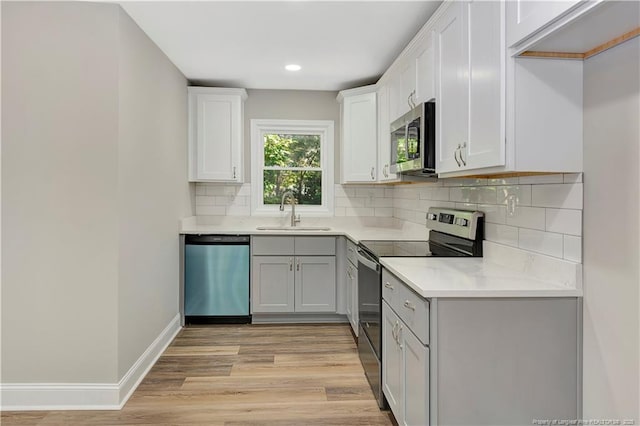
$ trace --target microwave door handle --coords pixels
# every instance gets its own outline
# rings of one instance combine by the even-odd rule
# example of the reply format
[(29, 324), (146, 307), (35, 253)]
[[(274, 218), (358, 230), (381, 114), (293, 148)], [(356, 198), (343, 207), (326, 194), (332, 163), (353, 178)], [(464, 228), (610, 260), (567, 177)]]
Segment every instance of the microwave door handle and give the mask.
[(410, 158), (409, 145), (408, 138), (409, 140), (409, 124), (406, 124), (404, 129), (405, 131), (405, 136), (404, 140), (405, 146), (405, 151), (407, 159), (407, 162)]

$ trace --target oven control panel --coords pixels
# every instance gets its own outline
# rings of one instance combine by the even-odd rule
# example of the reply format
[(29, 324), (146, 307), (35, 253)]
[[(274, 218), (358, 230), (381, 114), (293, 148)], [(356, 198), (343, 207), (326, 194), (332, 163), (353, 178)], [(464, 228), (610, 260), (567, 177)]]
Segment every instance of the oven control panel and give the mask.
[(426, 224), (427, 228), (447, 233), (474, 240), (476, 236), (478, 221), (484, 217), (483, 213), (478, 211), (435, 208), (430, 208), (426, 216), (427, 221)]

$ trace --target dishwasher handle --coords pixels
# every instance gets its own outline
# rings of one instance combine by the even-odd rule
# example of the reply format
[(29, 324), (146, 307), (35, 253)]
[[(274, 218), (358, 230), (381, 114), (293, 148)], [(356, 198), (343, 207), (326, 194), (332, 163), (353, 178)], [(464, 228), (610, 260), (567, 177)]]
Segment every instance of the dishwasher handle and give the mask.
[(250, 236), (246, 235), (199, 235), (195, 235), (189, 234), (185, 236), (185, 244), (194, 245), (248, 245), (250, 242)]
[(358, 262), (361, 263), (368, 268), (373, 270), (377, 273), (380, 269), (380, 265), (378, 262), (365, 252), (359, 248), (357, 248), (357, 252)]

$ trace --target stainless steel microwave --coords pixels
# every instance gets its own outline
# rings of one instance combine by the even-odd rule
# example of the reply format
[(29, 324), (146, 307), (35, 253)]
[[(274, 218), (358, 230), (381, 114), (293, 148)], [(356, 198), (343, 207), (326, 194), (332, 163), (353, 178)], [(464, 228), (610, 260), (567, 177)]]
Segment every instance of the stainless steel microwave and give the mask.
[(425, 176), (435, 176), (435, 153), (436, 149), (435, 116), (435, 101), (430, 101), (421, 104), (395, 121), (391, 123), (391, 172), (396, 173)]

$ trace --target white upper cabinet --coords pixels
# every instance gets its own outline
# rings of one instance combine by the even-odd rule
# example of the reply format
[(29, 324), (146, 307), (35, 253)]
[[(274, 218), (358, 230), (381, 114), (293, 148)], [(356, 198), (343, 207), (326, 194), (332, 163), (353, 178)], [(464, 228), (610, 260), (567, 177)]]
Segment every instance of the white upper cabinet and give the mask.
[(189, 87), (189, 181), (218, 181), (243, 183), (243, 104), (247, 97), (245, 89), (235, 89), (196, 87)]
[(341, 104), (341, 116), (342, 120), (341, 127), (341, 152), (342, 166), (341, 171), (342, 183), (360, 183), (365, 182), (369, 183), (377, 181), (377, 115), (376, 86), (368, 86), (362, 88), (347, 90), (339, 93), (338, 100)]
[(436, 23), (437, 60), (436, 85), (437, 110), (436, 117), (437, 162), (435, 170), (439, 173), (455, 172), (501, 166), (505, 165), (505, 61), (504, 38), (504, 2), (467, 1), (453, 3)]
[(504, 2), (475, 0), (467, 3), (466, 7), (469, 48), (469, 136), (466, 147), (460, 154), (463, 167), (474, 168), (481, 168), (505, 165), (505, 72), (504, 27)]
[(522, 41), (558, 18), (568, 11), (583, 0), (553, 1), (527, 0), (512, 0), (507, 2), (507, 45), (511, 47)]
[(415, 100), (416, 104), (423, 103), (434, 99), (436, 95), (435, 82), (435, 53), (434, 32), (430, 29), (420, 44), (415, 61), (416, 67)]
[(389, 110), (390, 106), (389, 89), (387, 85), (383, 85), (378, 88), (377, 93), (378, 121), (378, 182), (385, 182), (394, 181), (398, 180), (398, 175), (390, 172), (391, 148)]
[(468, 126), (469, 63), (468, 59), (467, 26), (465, 20), (465, 6), (463, 2), (452, 2), (436, 23), (435, 32), (437, 56), (436, 67), (436, 171), (440, 173), (458, 170), (462, 164), (459, 158), (462, 147), (466, 145), (469, 139)]

